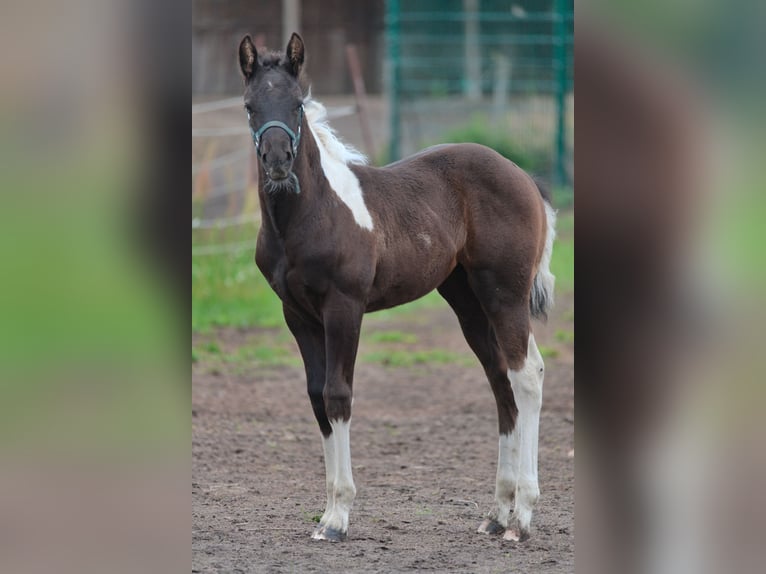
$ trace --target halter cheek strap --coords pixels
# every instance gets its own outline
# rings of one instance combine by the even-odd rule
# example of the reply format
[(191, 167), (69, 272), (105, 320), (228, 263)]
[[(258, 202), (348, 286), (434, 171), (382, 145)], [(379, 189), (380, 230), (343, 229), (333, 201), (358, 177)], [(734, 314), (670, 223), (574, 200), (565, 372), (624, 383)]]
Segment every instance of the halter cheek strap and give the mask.
[[(256, 131), (250, 125), (250, 130), (256, 150), (259, 149), (261, 138), (264, 132), (273, 127), (277, 127), (280, 128), (286, 132), (290, 138), (294, 158), (297, 154), (298, 147), (300, 142), (302, 121), (304, 112), (304, 107), (302, 104), (299, 109), (299, 119), (297, 129), (295, 132), (283, 122), (275, 120), (269, 121), (265, 123)], [(250, 120), (250, 114), (248, 111), (248, 120)]]

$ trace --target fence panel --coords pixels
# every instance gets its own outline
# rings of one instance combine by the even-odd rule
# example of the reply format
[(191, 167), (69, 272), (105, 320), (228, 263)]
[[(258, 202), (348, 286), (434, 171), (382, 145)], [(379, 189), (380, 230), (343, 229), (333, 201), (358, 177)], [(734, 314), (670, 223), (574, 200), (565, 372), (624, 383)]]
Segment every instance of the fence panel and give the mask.
[(389, 161), (408, 155), (427, 145), (445, 141), (476, 141), (491, 145), (530, 171), (547, 176), (560, 185), (571, 186), (573, 175), (572, 161), (573, 133), (573, 0), (420, 0), (416, 3), (388, 0), (386, 15), (387, 65), (387, 92), (391, 108)]

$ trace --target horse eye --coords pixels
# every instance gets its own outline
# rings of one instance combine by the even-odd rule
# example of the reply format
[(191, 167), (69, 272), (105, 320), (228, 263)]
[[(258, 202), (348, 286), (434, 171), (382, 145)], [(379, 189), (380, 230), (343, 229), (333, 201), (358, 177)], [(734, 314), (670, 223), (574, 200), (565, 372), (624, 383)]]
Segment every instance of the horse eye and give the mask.
[(248, 105), (246, 104), (244, 107), (245, 111), (249, 114), (252, 114), (252, 108)]

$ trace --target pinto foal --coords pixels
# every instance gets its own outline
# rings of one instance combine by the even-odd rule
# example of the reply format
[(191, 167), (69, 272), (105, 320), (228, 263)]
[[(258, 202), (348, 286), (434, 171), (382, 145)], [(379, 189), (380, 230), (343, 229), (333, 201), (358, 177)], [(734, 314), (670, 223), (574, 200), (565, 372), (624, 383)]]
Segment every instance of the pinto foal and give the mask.
[(285, 53), (258, 53), (249, 35), (239, 45), (240, 66), (245, 80), (245, 108), (259, 159), (259, 197), (262, 216), (256, 251), (257, 265), (283, 303), (285, 320), (296, 340), (304, 362), (310, 401), (322, 434), (326, 472), (327, 507), (312, 538), (339, 542), (347, 537), (349, 514), (356, 492), (352, 474), (349, 433), (354, 369), (363, 314), (406, 303), (437, 289), (456, 313), (466, 339), (483, 366), (498, 406), (499, 442), (495, 505), (478, 530), (516, 541), (527, 538), (533, 509), (538, 498), (537, 451), (544, 365), (530, 329), (531, 316), (544, 316), (552, 303), (554, 278), (549, 269), (556, 216), (529, 174), (491, 149), (475, 144), (438, 145), (380, 169), (365, 165), (364, 157), (338, 140), (326, 122), (325, 109), (309, 97), (299, 81), (304, 61), (304, 43), (293, 33)]

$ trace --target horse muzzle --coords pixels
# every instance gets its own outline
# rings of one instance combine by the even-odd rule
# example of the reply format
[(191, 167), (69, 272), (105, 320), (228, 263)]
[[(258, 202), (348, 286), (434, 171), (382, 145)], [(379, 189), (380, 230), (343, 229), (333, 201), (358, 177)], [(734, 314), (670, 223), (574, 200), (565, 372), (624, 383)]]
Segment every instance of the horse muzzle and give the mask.
[(281, 134), (276, 134), (276, 137), (270, 138), (271, 141), (266, 141), (262, 142), (259, 150), (259, 154), (262, 165), (267, 175), (271, 180), (278, 181), (283, 180), (289, 177), (293, 166), (294, 156), (292, 152), (289, 140)]
[(266, 175), (273, 181), (281, 181), (285, 180), (290, 176), (291, 172), (291, 161), (290, 164), (281, 166), (265, 167)]

